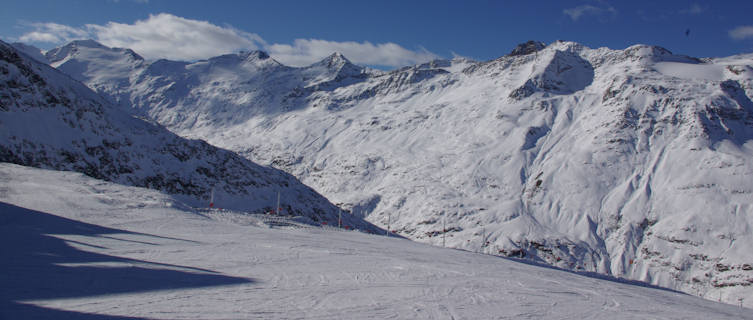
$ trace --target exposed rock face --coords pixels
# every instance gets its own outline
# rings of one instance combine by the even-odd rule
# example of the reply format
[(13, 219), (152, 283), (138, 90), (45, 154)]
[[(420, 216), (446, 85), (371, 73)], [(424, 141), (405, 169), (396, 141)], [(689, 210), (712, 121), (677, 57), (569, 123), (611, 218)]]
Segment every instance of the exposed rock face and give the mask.
[(541, 64), (537, 63), (530, 76), (521, 87), (512, 91), (509, 96), (519, 100), (530, 96), (534, 93), (540, 91), (561, 95), (574, 93), (584, 89), (593, 82), (594, 74), (594, 69), (590, 62), (584, 59), (574, 52), (556, 50), (549, 55), (545, 54), (537, 58), (546, 62), (543, 68), (539, 67)]
[(527, 55), (541, 50), (545, 48), (546, 46), (544, 43), (536, 41), (531, 40), (524, 43), (517, 45), (507, 56), (514, 56)]

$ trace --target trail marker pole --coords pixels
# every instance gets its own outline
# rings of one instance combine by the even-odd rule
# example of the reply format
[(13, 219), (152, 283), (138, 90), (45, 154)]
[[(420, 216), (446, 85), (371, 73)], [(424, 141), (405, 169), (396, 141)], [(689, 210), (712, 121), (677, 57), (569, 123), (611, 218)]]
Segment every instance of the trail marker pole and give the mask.
[(341, 215), (342, 211), (343, 210), (339, 209), (338, 214), (338, 228), (341, 228)]
[(484, 253), (485, 245), (486, 244), (485, 227), (483, 227), (482, 230), (481, 253)]
[(391, 215), (388, 211), (388, 220), (386, 234), (384, 234), (388, 237), (389, 237), (390, 231)]
[(280, 193), (278, 190), (277, 197), (277, 204), (275, 209), (276, 215), (280, 216)]
[(446, 231), (447, 233), (446, 224), (446, 213), (443, 213), (443, 231), (442, 236), (443, 234), (442, 241), (443, 247), (446, 247)]
[(213, 186), (211, 189), (210, 197), (210, 201), (209, 206), (211, 209), (214, 205), (214, 190), (215, 190)]

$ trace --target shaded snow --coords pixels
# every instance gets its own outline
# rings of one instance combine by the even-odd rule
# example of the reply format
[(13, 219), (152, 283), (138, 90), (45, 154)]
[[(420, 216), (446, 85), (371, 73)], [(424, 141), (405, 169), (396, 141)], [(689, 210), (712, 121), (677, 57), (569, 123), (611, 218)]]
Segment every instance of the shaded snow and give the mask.
[(654, 65), (655, 68), (661, 73), (668, 76), (691, 80), (701, 80), (720, 81), (724, 80), (724, 66), (709, 64), (692, 64), (673, 62), (661, 62)]
[(42, 50), (32, 45), (28, 45), (23, 43), (16, 42), (11, 44), (14, 48), (39, 62), (44, 63), (49, 63), (46, 57), (43, 53)]

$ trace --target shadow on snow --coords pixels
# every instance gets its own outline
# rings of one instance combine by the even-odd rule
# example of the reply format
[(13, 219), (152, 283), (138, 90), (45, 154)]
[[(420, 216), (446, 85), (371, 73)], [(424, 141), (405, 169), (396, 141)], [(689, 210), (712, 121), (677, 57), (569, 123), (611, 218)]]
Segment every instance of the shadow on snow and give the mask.
[[(57, 238), (51, 235), (75, 235), (106, 238), (120, 240), (115, 235), (139, 235), (128, 231), (103, 227), (73, 220), (0, 202), (0, 298), (0, 319), (63, 319), (67, 318), (86, 319), (136, 319), (59, 310), (36, 306), (20, 302), (32, 300), (87, 297), (112, 294), (193, 288), (252, 283), (253, 279), (225, 276), (210, 270), (131, 259), (84, 251), (69, 245), (69, 241)], [(112, 266), (87, 266), (88, 263), (106, 263)], [(78, 243), (86, 246), (99, 247), (88, 244)]]

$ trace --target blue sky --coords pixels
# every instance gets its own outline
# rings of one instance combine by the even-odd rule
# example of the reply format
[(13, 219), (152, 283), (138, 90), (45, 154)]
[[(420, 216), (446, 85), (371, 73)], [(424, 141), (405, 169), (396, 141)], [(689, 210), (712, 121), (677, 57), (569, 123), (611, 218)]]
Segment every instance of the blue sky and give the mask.
[(538, 40), (547, 43), (560, 39), (578, 42), (593, 48), (605, 46), (618, 50), (639, 43), (662, 46), (676, 53), (700, 57), (725, 56), (753, 51), (753, 1), (617, 1), (595, 0), (573, 1), (387, 1), (302, 1), (279, 0), (251, 1), (70, 0), (35, 0), (13, 1), (3, 4), (0, 14), (0, 38), (8, 42), (21, 41), (48, 49), (78, 38), (92, 38), (110, 46), (128, 47), (150, 59), (167, 58), (178, 60), (193, 60), (245, 49), (263, 49), (282, 62), (291, 65), (304, 65), (320, 59), (334, 51), (341, 51), (355, 63), (392, 68), (425, 61), (436, 57), (449, 58), (458, 55), (479, 60), (489, 60), (508, 53), (516, 44), (529, 40)]

